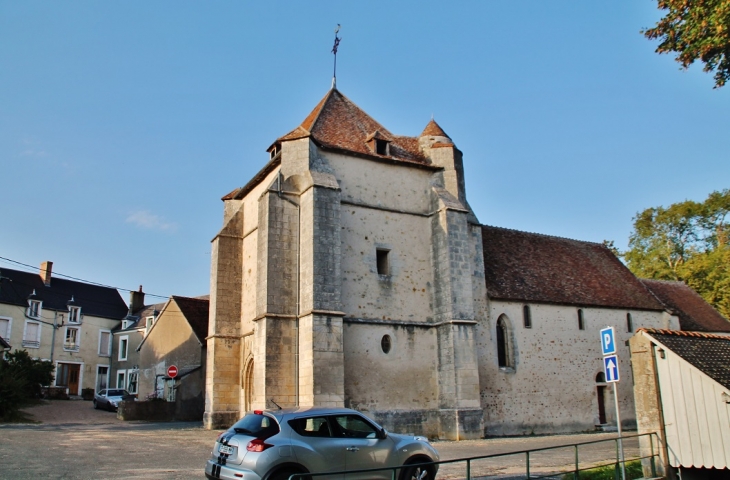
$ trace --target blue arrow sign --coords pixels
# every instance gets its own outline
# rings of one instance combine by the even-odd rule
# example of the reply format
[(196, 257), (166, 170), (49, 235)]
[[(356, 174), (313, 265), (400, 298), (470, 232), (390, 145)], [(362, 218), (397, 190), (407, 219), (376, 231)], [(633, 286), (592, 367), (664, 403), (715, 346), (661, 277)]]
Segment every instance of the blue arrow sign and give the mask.
[(619, 382), (619, 374), (618, 359), (616, 355), (612, 355), (604, 357), (604, 370), (606, 382)]
[(603, 356), (604, 355), (616, 354), (616, 347), (613, 327), (608, 327), (600, 330), (601, 340), (601, 344)]

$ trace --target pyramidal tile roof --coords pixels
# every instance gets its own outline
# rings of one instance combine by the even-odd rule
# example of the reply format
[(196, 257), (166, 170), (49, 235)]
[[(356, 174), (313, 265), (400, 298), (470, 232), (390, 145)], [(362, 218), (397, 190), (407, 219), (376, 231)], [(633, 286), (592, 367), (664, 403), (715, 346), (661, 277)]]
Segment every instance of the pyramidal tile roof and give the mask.
[[(418, 143), (418, 138), (394, 135), (334, 87), (324, 97), (297, 128), (278, 139), (276, 143), (309, 137), (322, 147), (375, 157), (387, 158), (402, 162), (430, 165), (430, 162), (422, 152)], [(373, 137), (390, 142), (389, 155), (378, 155), (368, 143)], [(443, 131), (435, 125), (444, 137)]]
[(432, 118), (423, 131), (421, 136), (439, 136), (443, 137), (450, 138), (443, 130)]

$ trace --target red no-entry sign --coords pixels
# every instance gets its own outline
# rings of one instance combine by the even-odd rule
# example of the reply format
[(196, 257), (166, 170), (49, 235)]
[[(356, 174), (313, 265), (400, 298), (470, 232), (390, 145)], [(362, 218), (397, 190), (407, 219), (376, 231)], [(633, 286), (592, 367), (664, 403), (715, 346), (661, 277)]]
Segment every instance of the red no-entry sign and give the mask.
[(175, 378), (176, 377), (178, 373), (178, 368), (174, 365), (172, 365), (167, 368), (167, 373), (168, 377), (173, 378)]

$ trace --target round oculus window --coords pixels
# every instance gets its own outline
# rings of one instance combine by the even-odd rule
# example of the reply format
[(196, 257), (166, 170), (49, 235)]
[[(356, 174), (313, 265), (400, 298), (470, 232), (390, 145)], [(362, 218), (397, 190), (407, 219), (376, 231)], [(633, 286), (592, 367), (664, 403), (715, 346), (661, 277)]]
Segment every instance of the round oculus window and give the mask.
[(384, 335), (381, 340), (381, 345), (382, 351), (386, 354), (390, 352), (392, 345), (391, 337), (388, 335)]

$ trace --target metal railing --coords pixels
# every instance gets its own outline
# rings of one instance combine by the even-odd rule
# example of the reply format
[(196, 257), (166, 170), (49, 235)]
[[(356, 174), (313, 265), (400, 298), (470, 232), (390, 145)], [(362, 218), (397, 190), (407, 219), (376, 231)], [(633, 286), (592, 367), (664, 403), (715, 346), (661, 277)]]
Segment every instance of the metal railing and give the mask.
[[(573, 474), (573, 478), (577, 480), (580, 478), (580, 472), (608, 466), (613, 466), (615, 470), (615, 476), (617, 480), (621, 478), (620, 468), (622, 464), (635, 461), (648, 460), (651, 476), (657, 477), (656, 460), (659, 456), (658, 449), (659, 445), (657, 433), (645, 433), (592, 441), (526, 450), (454, 459), (436, 462), (420, 463), (403, 466), (320, 473), (298, 473), (290, 475), (289, 480), (296, 480), (304, 478), (311, 479), (322, 476), (389, 471), (391, 480), (397, 480), (400, 471), (407, 468), (422, 466), (464, 464), (465, 468), (465, 479), (470, 480), (474, 478), (486, 478), (499, 475), (504, 478), (504, 473), (490, 475), (481, 473), (476, 477), (472, 477), (473, 465), (475, 461), (518, 455), (524, 455), (524, 479), (531, 480), (550, 478), (565, 478), (562, 476)], [(531, 454), (566, 448), (574, 448), (574, 463), (573, 468), (539, 474), (531, 473)], [(581, 466), (579, 451), (580, 446), (593, 445), (612, 441), (615, 445), (615, 457), (608, 461)], [(619, 451), (619, 442), (631, 439), (639, 439), (643, 437), (648, 437), (650, 455), (626, 457), (621, 461)], [(513, 474), (509, 478), (519, 478), (521, 474)]]

